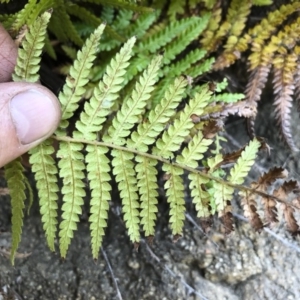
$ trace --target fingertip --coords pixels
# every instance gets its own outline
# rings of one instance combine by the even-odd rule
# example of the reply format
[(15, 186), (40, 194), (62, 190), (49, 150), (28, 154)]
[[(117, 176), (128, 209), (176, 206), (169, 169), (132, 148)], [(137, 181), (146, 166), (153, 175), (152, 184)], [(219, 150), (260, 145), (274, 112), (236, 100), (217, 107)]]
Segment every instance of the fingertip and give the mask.
[(13, 40), (8, 33), (0, 23), (0, 50), (1, 48), (0, 55), (0, 82), (5, 82), (10, 80), (16, 64), (18, 51), (17, 45), (15, 44)]
[(0, 89), (5, 92), (0, 100), (0, 161), (0, 166), (21, 155), (47, 138), (54, 132), (58, 125), (60, 120), (61, 114), (60, 106), (57, 97), (50, 91), (46, 88), (37, 84), (23, 83), (1, 83)]

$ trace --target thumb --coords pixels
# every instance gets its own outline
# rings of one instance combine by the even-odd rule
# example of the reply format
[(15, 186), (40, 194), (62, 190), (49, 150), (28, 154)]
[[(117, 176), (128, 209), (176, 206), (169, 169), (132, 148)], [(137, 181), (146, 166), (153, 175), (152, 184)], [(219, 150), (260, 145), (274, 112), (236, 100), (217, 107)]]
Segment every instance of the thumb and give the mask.
[(61, 114), (59, 103), (55, 95), (46, 88), (37, 84), (17, 82), (19, 83), (0, 83), (0, 167), (26, 152), (51, 135), (55, 130), (59, 123)]

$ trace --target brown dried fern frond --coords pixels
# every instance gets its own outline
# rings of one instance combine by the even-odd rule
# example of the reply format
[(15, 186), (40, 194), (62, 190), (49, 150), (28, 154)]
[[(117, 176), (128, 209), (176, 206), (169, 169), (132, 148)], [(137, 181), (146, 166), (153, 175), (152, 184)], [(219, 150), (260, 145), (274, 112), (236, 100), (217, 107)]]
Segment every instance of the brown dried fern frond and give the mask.
[[(267, 191), (272, 185), (276, 180), (286, 178), (288, 174), (286, 170), (280, 167), (274, 167), (276, 168), (272, 168), (269, 172), (263, 174), (259, 179), (257, 183), (258, 184), (257, 189), (258, 189), (263, 192), (267, 192)], [(262, 202), (264, 206), (265, 216), (267, 223), (269, 224), (278, 222), (277, 213), (276, 202), (273, 198), (264, 196), (262, 198)]]
[(287, 55), (280, 55), (275, 58), (274, 64), (276, 64), (274, 78), (273, 80), (275, 97), (274, 106), (275, 104), (275, 115), (278, 124), (280, 128), (280, 132), (283, 139), (293, 151), (298, 151), (293, 139), (291, 131), (291, 111), (293, 98), (292, 97), (294, 93), (295, 87), (294, 80), (294, 74), (296, 70), (298, 56), (294, 53)]
[(223, 225), (225, 233), (225, 234), (229, 234), (234, 230), (233, 221), (232, 209), (231, 202), (227, 201), (227, 203), (223, 211), (219, 212), (219, 216), (218, 216), (220, 220)]
[[(295, 215), (295, 208), (300, 209), (299, 205), (294, 205), (299, 203), (298, 198), (300, 190), (298, 182), (293, 180), (280, 182), (280, 180), (285, 179), (288, 175), (287, 171), (280, 167), (275, 167), (263, 174), (257, 181), (252, 183), (251, 186), (252, 191), (242, 191), (238, 194), (241, 196), (241, 203), (244, 211), (244, 215), (249, 221), (252, 226), (255, 230), (259, 231), (266, 225), (270, 225), (278, 222), (278, 212), (282, 212), (287, 226), (287, 230), (293, 235), (298, 234), (299, 228)], [(267, 190), (272, 190), (276, 180), (280, 186), (272, 192)], [(284, 202), (278, 202), (278, 199), (284, 199)], [(264, 211), (261, 211), (262, 207)], [(260, 213), (257, 213), (259, 209)]]
[[(240, 192), (241, 199), (241, 203), (244, 211), (244, 215), (248, 220), (252, 227), (257, 231), (261, 231), (263, 227), (263, 223), (257, 211), (257, 208), (256, 195), (252, 193), (246, 192)], [(252, 188), (254, 187), (254, 183), (251, 187)]]
[[(293, 235), (295, 235), (299, 233), (299, 226), (294, 215), (294, 207), (291, 206), (283, 203), (282, 202), (281, 207), (283, 211), (285, 220), (287, 224), (287, 228), (289, 232)], [(276, 197), (280, 197), (284, 199), (287, 199), (296, 194), (299, 194), (299, 186), (298, 182), (291, 180), (287, 182), (285, 182), (275, 191), (273, 195)]]

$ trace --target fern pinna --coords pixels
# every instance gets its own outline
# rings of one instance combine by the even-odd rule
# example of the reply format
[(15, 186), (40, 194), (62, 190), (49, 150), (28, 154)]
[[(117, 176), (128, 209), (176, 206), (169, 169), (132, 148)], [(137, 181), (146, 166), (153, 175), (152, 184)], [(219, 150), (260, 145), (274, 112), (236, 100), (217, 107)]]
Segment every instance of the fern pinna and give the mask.
[[(129, 72), (136, 42), (136, 37), (130, 38), (121, 48), (106, 67), (105, 71), (89, 98), (84, 99), (84, 106), (78, 119), (73, 127), (71, 120), (86, 92), (93, 63), (98, 55), (99, 43), (106, 25), (100, 25), (87, 39), (70, 69), (64, 86), (59, 95), (62, 111), (62, 120), (55, 134), (30, 152), (30, 159), (38, 190), (43, 225), (49, 247), (54, 251), (58, 223), (57, 204), (59, 187), (58, 176), (62, 179), (62, 213), (59, 228), (59, 244), (61, 256), (65, 257), (78, 223), (86, 193), (87, 183), (91, 192), (89, 220), (90, 224), (92, 252), (93, 258), (97, 259), (107, 223), (109, 205), (112, 187), (111, 181), (112, 175), (117, 184), (122, 204), (122, 211), (130, 240), (138, 246), (141, 228), (146, 237), (154, 236), (157, 213), (158, 182), (157, 171), (160, 167), (164, 172), (166, 197), (170, 207), (170, 227), (175, 237), (182, 235), (185, 216), (184, 173), (188, 174), (190, 192), (199, 218), (206, 219), (217, 212), (228, 232), (233, 228), (230, 203), (236, 189), (241, 190), (244, 206), (248, 205), (248, 194), (257, 195), (286, 205), (286, 213), (292, 226), (293, 207), (279, 196), (295, 191), (282, 184), (281, 190), (269, 195), (266, 190), (254, 187), (248, 188), (241, 185), (249, 172), (260, 146), (260, 142), (254, 138), (235, 158), (236, 162), (227, 175), (221, 166), (228, 161), (220, 152), (218, 132), (222, 126), (222, 118), (232, 113), (251, 114), (244, 105), (244, 101), (237, 102), (241, 95), (221, 93), (215, 95), (206, 84), (192, 88), (188, 78), (183, 76), (174, 76), (166, 81), (162, 76), (161, 71), (168, 60), (162, 55), (153, 54), (149, 64), (137, 75)], [(50, 18), (50, 12), (46, 12), (30, 26), (20, 49), (17, 65), (15, 69), (14, 80), (36, 81), (41, 52), (46, 34), (45, 30)], [(26, 184), (20, 161), (17, 160), (6, 166), (6, 176), (11, 193), (13, 216), (13, 232), (12, 261), (20, 240)], [(156, 105), (150, 105), (160, 92), (156, 90), (164, 80), (164, 92)], [(207, 22), (207, 17), (198, 18), (197, 22)], [(57, 153), (53, 145), (54, 140), (59, 144)], [(216, 89), (221, 91), (226, 84), (222, 83)], [(267, 203), (266, 211), (270, 211)]]

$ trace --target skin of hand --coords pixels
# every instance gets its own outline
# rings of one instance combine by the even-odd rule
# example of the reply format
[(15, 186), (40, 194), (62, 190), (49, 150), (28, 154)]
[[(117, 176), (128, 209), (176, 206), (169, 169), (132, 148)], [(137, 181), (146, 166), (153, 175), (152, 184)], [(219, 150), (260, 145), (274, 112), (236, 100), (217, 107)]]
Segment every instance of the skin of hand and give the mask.
[(17, 46), (5, 30), (0, 23), (0, 167), (23, 154), (47, 138), (54, 132), (58, 125), (61, 117), (61, 111), (59, 102), (56, 96), (48, 89), (38, 84), (22, 82), (11, 82), (11, 76), (13, 72), (17, 57)]

